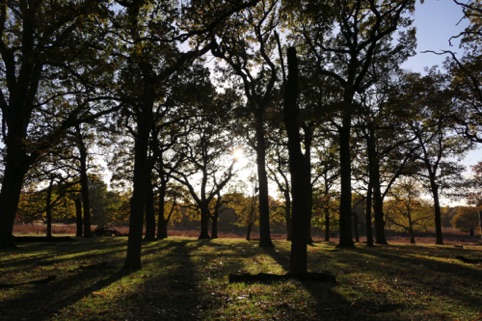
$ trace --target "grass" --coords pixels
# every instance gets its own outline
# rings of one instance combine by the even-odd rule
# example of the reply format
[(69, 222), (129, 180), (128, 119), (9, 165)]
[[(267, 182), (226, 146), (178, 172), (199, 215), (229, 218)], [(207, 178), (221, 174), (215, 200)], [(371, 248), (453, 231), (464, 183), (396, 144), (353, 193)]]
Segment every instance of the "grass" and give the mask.
[[(482, 258), (482, 247), (478, 245), (462, 246), (445, 246), (397, 244), (368, 248), (360, 244), (354, 250), (339, 250), (333, 243), (319, 243), (309, 249), (309, 268), (313, 272), (327, 271), (336, 275), (338, 284), (291, 281), (276, 282), (269, 284), (228, 284), (229, 273), (285, 273), (289, 262), (289, 242), (275, 241), (275, 249), (261, 249), (257, 243), (237, 239), (197, 240), (193, 238), (177, 237), (162, 241), (143, 244), (143, 270), (126, 275), (121, 269), (126, 249), (126, 237), (108, 238), (77, 239), (73, 242), (43, 243), (23, 243), (16, 250), (0, 253), (0, 321), (31, 320), (273, 320), (482, 320), (482, 266), (464, 263), (454, 258), (458, 255), (474, 258)], [(50, 276), (56, 278), (47, 283), (33, 284), (28, 282), (45, 279)]]

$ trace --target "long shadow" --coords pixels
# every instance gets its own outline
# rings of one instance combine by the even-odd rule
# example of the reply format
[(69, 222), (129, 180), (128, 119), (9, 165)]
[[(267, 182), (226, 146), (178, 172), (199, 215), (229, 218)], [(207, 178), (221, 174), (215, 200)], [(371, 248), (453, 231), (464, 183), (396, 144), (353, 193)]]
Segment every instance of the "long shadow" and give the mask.
[[(366, 315), (364, 312), (352, 307), (351, 303), (346, 300), (339, 294), (335, 290), (336, 284), (337, 283), (313, 280), (297, 280), (303, 288), (310, 293), (311, 297), (315, 300), (316, 320), (322, 320), (326, 321), (335, 320), (340, 321), (363, 320), (367, 320)], [(264, 249), (264, 252), (274, 259), (285, 271), (289, 271), (290, 255), (290, 251), (286, 250), (281, 247), (277, 247), (276, 249)], [(321, 271), (312, 271), (315, 272), (323, 272)]]

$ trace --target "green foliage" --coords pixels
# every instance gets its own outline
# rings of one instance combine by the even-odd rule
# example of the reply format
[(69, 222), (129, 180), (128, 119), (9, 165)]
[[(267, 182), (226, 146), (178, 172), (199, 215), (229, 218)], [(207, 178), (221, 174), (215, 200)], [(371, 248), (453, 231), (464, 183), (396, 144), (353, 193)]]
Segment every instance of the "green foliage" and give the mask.
[(426, 231), (432, 225), (433, 207), (430, 202), (421, 198), (422, 194), (422, 189), (419, 182), (412, 178), (403, 178), (391, 189), (390, 194), (391, 198), (384, 203), (384, 209), (387, 221), (387, 228), (389, 229), (412, 233), (417, 230), (422, 230)]

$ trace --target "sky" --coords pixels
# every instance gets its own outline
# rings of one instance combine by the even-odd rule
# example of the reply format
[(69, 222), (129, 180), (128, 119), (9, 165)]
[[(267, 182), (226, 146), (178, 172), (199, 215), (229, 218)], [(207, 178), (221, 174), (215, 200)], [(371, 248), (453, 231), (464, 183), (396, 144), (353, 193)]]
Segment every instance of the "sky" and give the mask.
[(451, 47), (448, 40), (462, 31), (466, 25), (466, 21), (460, 21), (463, 15), (460, 7), (451, 0), (425, 0), (423, 4), (417, 1), (415, 16), (415, 25), (417, 29), (417, 55), (411, 58), (403, 67), (422, 72), (425, 67), (442, 64), (444, 56), (439, 56), (432, 53), (423, 53), (423, 51), (430, 50), (434, 51), (449, 50), (456, 52), (461, 52), (456, 42)]
[[(460, 54), (463, 50), (460, 50), (456, 41), (451, 46), (449, 43), (450, 38), (460, 33), (466, 27), (466, 22), (460, 20), (463, 16), (461, 8), (451, 0), (425, 0), (422, 5), (418, 0), (415, 15), (415, 25), (417, 29), (417, 54), (409, 59), (403, 66), (404, 68), (423, 73), (424, 68), (442, 64), (445, 57), (429, 53), (423, 53), (423, 51), (430, 50), (435, 51), (450, 50)], [(482, 160), (482, 145), (475, 150), (470, 152), (465, 159), (464, 163), (467, 165), (473, 165)]]

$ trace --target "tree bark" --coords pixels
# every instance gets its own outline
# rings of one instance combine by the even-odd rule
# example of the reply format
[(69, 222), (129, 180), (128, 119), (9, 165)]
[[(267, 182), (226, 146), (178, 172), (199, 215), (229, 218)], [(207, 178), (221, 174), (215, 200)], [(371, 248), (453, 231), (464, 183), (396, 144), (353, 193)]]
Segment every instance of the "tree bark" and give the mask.
[(307, 232), (307, 240), (308, 244), (313, 245), (311, 220), (312, 216), (313, 204), (313, 187), (311, 181), (311, 148), (313, 139), (312, 130), (311, 126), (304, 126), (304, 138), (303, 142), (305, 152), (304, 157), (305, 178), (306, 190), (306, 197), (305, 195), (308, 216), (306, 224)]
[(434, 216), (435, 222), (436, 240), (436, 244), (439, 245), (443, 245), (442, 225), (441, 220), (441, 210), (439, 198), (438, 187), (436, 183), (434, 178), (430, 177), (430, 181), (434, 204)]
[(371, 180), (369, 177), (369, 182), (367, 187), (366, 206), (366, 211), (365, 209), (366, 217), (366, 238), (367, 246), (374, 246), (373, 238), (372, 219), (372, 191)]
[(298, 63), (295, 48), (291, 47), (288, 50), (288, 79), (286, 84), (286, 88), (284, 106), (284, 121), (286, 128), (288, 139), (289, 165), (292, 183), (292, 204), (293, 208), (292, 213), (292, 237), (289, 272), (292, 274), (307, 274), (307, 248), (309, 219), (308, 188), (307, 179), (309, 176), (306, 172), (305, 154), (304, 156), (301, 149), (300, 127), (298, 123), (299, 113), (299, 109), (297, 104), (298, 94)]
[[(351, 184), (351, 155), (350, 150), (351, 118), (351, 114), (349, 110), (345, 110), (344, 113), (342, 121), (342, 125), (339, 129), (340, 176), (341, 183), (340, 206), (340, 232), (339, 247), (346, 248), (353, 248), (354, 244), (352, 235), (351, 204), (352, 198), (351, 191), (352, 193)], [(349, 109), (351, 107), (345, 106), (345, 109)]]
[(330, 211), (328, 207), (328, 205), (326, 205), (324, 209), (325, 221), (325, 236), (324, 238), (325, 242), (329, 242), (330, 240)]
[(46, 207), (46, 237), (48, 238), (52, 238), (52, 204), (51, 204), (53, 189), (54, 179), (55, 178), (51, 177), (49, 183), (48, 190), (47, 188)]
[(29, 166), (25, 158), (26, 158), (25, 153), (20, 145), (11, 143), (7, 147), (7, 151), (5, 167), (0, 196), (0, 249), (14, 248), (15, 246), (13, 239), (13, 228), (14, 224), (24, 178)]
[(201, 212), (201, 230), (198, 239), (210, 239), (209, 231), (208, 227), (209, 223), (209, 211), (206, 205), (205, 204), (201, 204), (200, 208)]
[(361, 241), (359, 239), (358, 219), (358, 215), (357, 212), (352, 212), (353, 218), (353, 228), (355, 240), (355, 242), (359, 243), (357, 242)]
[(268, 181), (266, 169), (266, 144), (265, 140), (263, 111), (258, 112), (256, 116), (256, 142), (257, 166), (259, 190), (259, 208), (260, 218), (259, 216), (260, 247), (273, 247), (270, 230), (270, 221)]
[(218, 215), (212, 215), (211, 218), (211, 237), (212, 239), (216, 239), (219, 237), (218, 234)]
[(80, 196), (79, 194), (79, 196), (75, 198), (76, 218), (76, 236), (78, 237), (82, 237), (83, 233), (83, 227), (82, 208), (82, 202)]
[(479, 228), (481, 236), (482, 239), (482, 211), (479, 211)]
[(83, 210), (83, 219), (84, 227), (83, 225), (84, 233), (84, 237), (92, 237), (91, 226), (91, 215), (90, 206), (89, 185), (89, 181), (87, 171), (87, 150), (82, 137), (80, 125), (76, 125), (77, 147), (79, 151), (80, 169), (80, 176), (81, 190)]
[(165, 203), (166, 187), (166, 183), (162, 180), (161, 183), (159, 187), (159, 198), (158, 202), (159, 206), (158, 213), (157, 239), (164, 239), (168, 237), (167, 229), (168, 221), (165, 217)]
[(381, 191), (380, 178), (380, 167), (379, 160), (376, 149), (375, 132), (373, 127), (373, 123), (368, 124), (367, 149), (369, 168), (369, 178), (372, 190), (374, 218), (375, 224), (375, 242), (378, 244), (387, 244), (385, 233), (385, 220), (383, 210), (383, 199)]
[(149, 182), (148, 187), (146, 193), (146, 203), (145, 216), (146, 220), (145, 239), (147, 241), (154, 241), (156, 238), (156, 226), (154, 208), (154, 197), (153, 186)]
[(149, 136), (153, 120), (153, 113), (152, 109), (154, 104), (155, 94), (153, 86), (155, 82), (151, 65), (142, 63), (141, 66), (143, 77), (143, 92), (141, 106), (139, 113), (139, 118), (137, 121), (137, 133), (135, 143), (135, 147), (133, 185), (133, 194), (131, 200), (131, 210), (129, 222), (129, 232), (127, 252), (124, 264), (124, 268), (128, 270), (138, 270), (142, 268), (141, 259), (143, 224), (143, 220), (150, 177), (148, 159), (148, 154)]
[(287, 189), (282, 193), (284, 194), (285, 204), (285, 211), (286, 231), (286, 240), (291, 242), (292, 238), (292, 226), (291, 205), (291, 199), (290, 194), (288, 189)]

